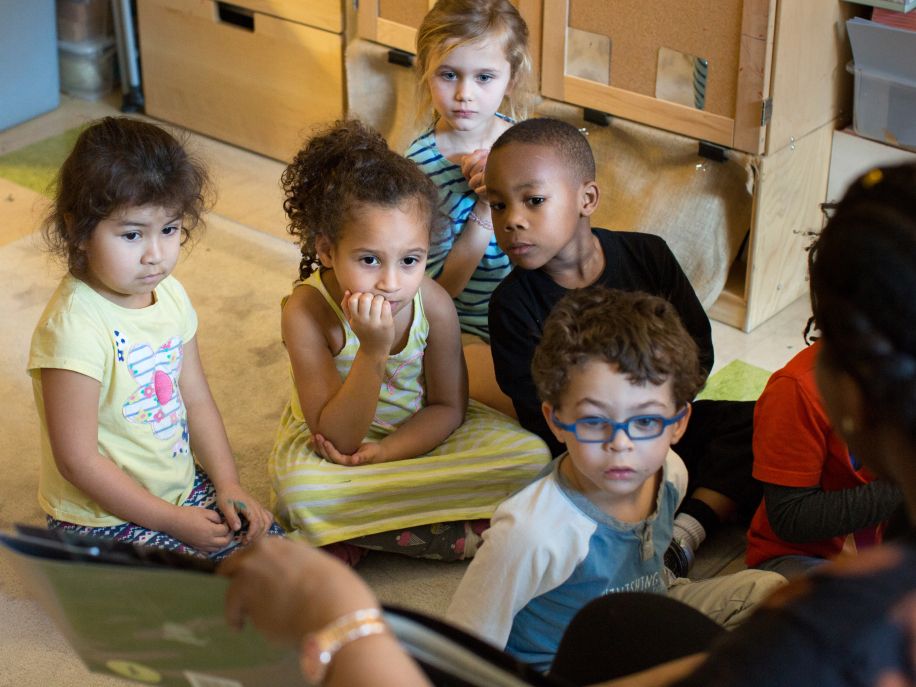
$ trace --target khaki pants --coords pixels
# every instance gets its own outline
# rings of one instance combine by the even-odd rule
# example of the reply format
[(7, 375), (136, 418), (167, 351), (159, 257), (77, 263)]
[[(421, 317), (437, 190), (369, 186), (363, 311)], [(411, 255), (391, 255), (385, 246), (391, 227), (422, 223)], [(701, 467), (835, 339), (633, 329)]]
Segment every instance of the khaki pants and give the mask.
[(732, 629), (743, 622), (768, 595), (786, 583), (786, 578), (776, 573), (759, 570), (744, 570), (732, 574), (696, 581), (685, 578), (676, 578), (669, 583), (668, 592), (669, 596), (694, 608), (720, 624), (727, 629)]

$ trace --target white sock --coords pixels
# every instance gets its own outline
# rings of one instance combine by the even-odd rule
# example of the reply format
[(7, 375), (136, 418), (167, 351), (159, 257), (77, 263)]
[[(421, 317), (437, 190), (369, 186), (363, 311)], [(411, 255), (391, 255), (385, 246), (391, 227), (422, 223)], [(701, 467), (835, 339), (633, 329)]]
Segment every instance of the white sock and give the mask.
[(699, 521), (690, 515), (685, 513), (680, 513), (676, 515), (673, 526), (673, 540), (689, 548), (691, 552), (695, 552), (706, 537), (705, 529)]

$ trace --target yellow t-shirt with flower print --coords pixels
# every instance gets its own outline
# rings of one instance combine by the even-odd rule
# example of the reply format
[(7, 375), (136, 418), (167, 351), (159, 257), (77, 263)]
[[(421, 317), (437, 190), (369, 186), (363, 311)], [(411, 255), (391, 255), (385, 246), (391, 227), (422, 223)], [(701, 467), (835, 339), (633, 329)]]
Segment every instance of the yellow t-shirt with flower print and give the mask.
[(59, 473), (51, 450), (45, 417), (40, 373), (43, 368), (67, 369), (99, 381), (98, 451), (153, 494), (175, 505), (181, 504), (191, 492), (194, 476), (194, 461), (190, 450), (187, 415), (178, 384), (183, 357), (183, 345), (196, 334), (197, 316), (182, 285), (171, 276), (157, 286), (153, 305), (135, 310), (116, 305), (70, 274), (64, 277), (44, 311), (32, 336), (28, 367), (41, 426), (42, 455), (38, 499), (43, 510), (56, 519), (93, 527), (115, 526), (125, 521), (107, 512)]

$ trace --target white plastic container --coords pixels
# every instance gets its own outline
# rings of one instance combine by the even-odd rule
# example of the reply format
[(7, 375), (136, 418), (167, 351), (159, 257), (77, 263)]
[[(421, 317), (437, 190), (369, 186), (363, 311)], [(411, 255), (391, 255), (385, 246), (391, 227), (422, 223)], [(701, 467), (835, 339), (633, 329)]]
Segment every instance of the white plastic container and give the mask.
[(849, 70), (855, 73), (854, 128), (857, 134), (899, 147), (916, 148), (916, 31), (869, 21), (854, 17), (847, 22), (847, 30), (852, 49), (854, 63)]
[(854, 128), (857, 134), (895, 146), (916, 149), (916, 83), (893, 79), (878, 73), (871, 73), (863, 69), (855, 69), (855, 85)]
[(108, 94), (113, 89), (115, 53), (114, 38), (106, 37), (101, 39), (76, 42), (58, 41), (60, 72), (60, 88), (64, 93), (88, 100), (96, 100)]

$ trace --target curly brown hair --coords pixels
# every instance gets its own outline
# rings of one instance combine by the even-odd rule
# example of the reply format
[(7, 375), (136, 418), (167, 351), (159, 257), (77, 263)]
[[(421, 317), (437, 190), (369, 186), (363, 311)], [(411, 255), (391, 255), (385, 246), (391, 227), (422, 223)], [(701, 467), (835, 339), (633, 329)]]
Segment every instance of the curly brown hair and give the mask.
[(361, 204), (367, 204), (390, 208), (414, 202), (427, 222), (431, 235), (439, 231), (441, 224), (436, 186), (414, 163), (389, 149), (385, 140), (377, 131), (357, 120), (340, 120), (317, 132), (298, 153), (282, 174), (281, 182), (285, 195), (283, 206), (289, 221), (287, 231), (298, 239), (302, 256), (299, 278), (305, 280), (318, 266), (316, 240), (321, 235), (335, 245), (339, 239), (342, 228)]
[(44, 237), (49, 250), (66, 262), (70, 273), (82, 276), (86, 268), (86, 255), (82, 247), (100, 222), (124, 208), (151, 205), (167, 208), (182, 218), (182, 244), (188, 239), (212, 201), (212, 189), (206, 165), (188, 152), (183, 141), (154, 124), (125, 117), (106, 117), (90, 124), (78, 137), (73, 148), (57, 173), (52, 205), (44, 224)]
[(541, 400), (556, 406), (567, 389), (572, 371), (590, 361), (602, 361), (615, 366), (631, 383), (660, 385), (671, 378), (675, 405), (681, 407), (692, 400), (704, 384), (705, 377), (700, 367), (697, 345), (684, 327), (674, 307), (664, 299), (644, 293), (612, 290), (599, 285), (569, 292), (555, 306), (547, 319), (532, 361), (532, 373)]

